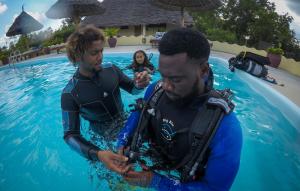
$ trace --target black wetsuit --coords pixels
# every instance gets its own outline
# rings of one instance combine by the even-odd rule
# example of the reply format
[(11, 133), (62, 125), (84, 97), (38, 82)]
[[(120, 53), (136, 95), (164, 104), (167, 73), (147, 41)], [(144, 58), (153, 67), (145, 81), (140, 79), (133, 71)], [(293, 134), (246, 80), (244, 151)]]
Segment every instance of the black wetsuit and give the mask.
[(153, 145), (159, 145), (164, 150), (159, 150), (161, 156), (172, 163), (178, 164), (184, 157), (187, 153), (182, 151), (186, 151), (190, 149), (189, 138), (189, 128), (198, 111), (200, 106), (204, 103), (206, 97), (196, 98), (189, 100), (181, 101), (175, 104), (164, 93), (159, 100), (155, 109), (157, 114), (161, 118), (155, 117), (151, 117), (151, 121), (148, 127), (148, 134), (151, 138)]
[(138, 92), (134, 85), (134, 82), (130, 79), (116, 66), (110, 64), (103, 66), (101, 71), (97, 72), (91, 79), (80, 74), (78, 70), (77, 71), (64, 89), (61, 96), (62, 119), (64, 130), (64, 138), (67, 144), (82, 155), (92, 160), (97, 160), (96, 152), (100, 149), (83, 138), (80, 133), (80, 116), (89, 121), (90, 122), (90, 126), (96, 133), (101, 134), (110, 127), (111, 123), (118, 119), (124, 114), (123, 109), (123, 104), (121, 99), (120, 88), (132, 93)]
[(138, 64), (134, 65), (136, 64), (130, 64), (132, 65), (128, 66), (128, 68), (133, 70), (133, 72), (142, 72), (148, 69), (149, 71), (150, 69), (151, 73), (155, 71), (155, 67), (150, 63), (148, 64)]

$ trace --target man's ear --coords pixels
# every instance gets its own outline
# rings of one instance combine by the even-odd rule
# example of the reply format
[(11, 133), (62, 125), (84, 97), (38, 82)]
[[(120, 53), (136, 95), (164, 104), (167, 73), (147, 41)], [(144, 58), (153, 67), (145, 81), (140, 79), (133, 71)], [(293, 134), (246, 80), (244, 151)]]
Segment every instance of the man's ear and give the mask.
[(207, 62), (203, 64), (200, 66), (201, 75), (203, 78), (207, 78), (209, 73), (209, 66)]
[(76, 55), (75, 58), (75, 62), (77, 63), (81, 62), (81, 57), (78, 55)]

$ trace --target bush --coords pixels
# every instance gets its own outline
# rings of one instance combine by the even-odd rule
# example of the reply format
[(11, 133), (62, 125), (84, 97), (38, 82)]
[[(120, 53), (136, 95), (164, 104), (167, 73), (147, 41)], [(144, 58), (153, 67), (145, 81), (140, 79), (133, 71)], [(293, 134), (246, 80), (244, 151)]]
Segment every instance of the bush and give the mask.
[(4, 51), (0, 50), (0, 60), (4, 63), (2, 64), (7, 64), (8, 62), (9, 55), (9, 51), (7, 50), (2, 50)]
[(53, 36), (49, 39), (46, 40), (42, 43), (43, 47), (52, 46), (50, 45), (60, 44), (66, 42), (67, 38), (75, 31), (75, 27), (74, 25), (70, 25), (68, 26), (64, 26), (56, 31), (54, 32)]
[(281, 48), (277, 48), (271, 47), (273, 48), (269, 48), (268, 47), (267, 52), (270, 53), (278, 55), (283, 55), (284, 52), (283, 51)]
[(18, 40), (18, 41), (15, 46), (17, 47), (15, 48), (21, 52), (24, 52), (28, 50), (29, 48), (29, 39), (27, 35), (22, 35)]
[(224, 30), (220, 29), (207, 29), (206, 34), (208, 39), (213, 41), (217, 41), (224, 42), (232, 43), (236, 42), (236, 38), (235, 34), (229, 31)]
[(118, 28), (110, 27), (112, 28), (108, 28), (104, 29), (104, 32), (105, 36), (112, 38), (114, 36), (116, 36), (120, 29)]

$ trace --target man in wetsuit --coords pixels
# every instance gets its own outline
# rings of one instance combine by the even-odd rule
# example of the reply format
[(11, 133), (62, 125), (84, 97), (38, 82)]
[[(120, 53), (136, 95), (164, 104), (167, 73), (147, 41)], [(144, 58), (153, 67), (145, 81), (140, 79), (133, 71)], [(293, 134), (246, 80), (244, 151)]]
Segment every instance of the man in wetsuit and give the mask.
[[(119, 145), (120, 151), (133, 160), (142, 155), (150, 157), (154, 165), (142, 159), (138, 160), (143, 164), (143, 171), (131, 169), (122, 176), (130, 184), (162, 190), (229, 190), (235, 178), (239, 168), (242, 143), (242, 134), (239, 122), (235, 114), (231, 111), (233, 107), (229, 107), (231, 102), (227, 101), (226, 91), (222, 91), (224, 96), (213, 96), (212, 92), (218, 92), (206, 87), (206, 81), (209, 77), (208, 60), (210, 53), (210, 47), (208, 41), (200, 32), (185, 28), (171, 30), (165, 34), (159, 43), (159, 68), (162, 78), (161, 82), (151, 84), (146, 91), (144, 98), (145, 102), (142, 111), (133, 112), (119, 136)], [(146, 140), (148, 144), (144, 145), (146, 150), (148, 145), (148, 151), (136, 153), (132, 146), (139, 150), (140, 145), (131, 144), (138, 143), (142, 140)], [(167, 172), (174, 169), (178, 172), (177, 177)]]
[(123, 172), (119, 166), (115, 165), (116, 161), (123, 162), (127, 160), (127, 158), (107, 150), (101, 150), (96, 146), (82, 136), (80, 130), (80, 117), (90, 122), (90, 128), (97, 134), (101, 136), (109, 136), (113, 137), (112, 133), (117, 133), (115, 129), (118, 125), (122, 125), (118, 121), (124, 122), (123, 106), (121, 98), (120, 87), (130, 93), (134, 94), (139, 92), (149, 84), (149, 76), (147, 72), (137, 73), (134, 81), (128, 78), (118, 67), (111, 64), (102, 64), (103, 50), (105, 39), (101, 31), (95, 27), (91, 26), (87, 26), (78, 29), (68, 38), (67, 45), (67, 53), (69, 60), (75, 65), (79, 67), (72, 78), (63, 90), (61, 97), (62, 118), (64, 130), (64, 139), (70, 147), (88, 159), (95, 161), (100, 161), (104, 163), (106, 167), (117, 172)]

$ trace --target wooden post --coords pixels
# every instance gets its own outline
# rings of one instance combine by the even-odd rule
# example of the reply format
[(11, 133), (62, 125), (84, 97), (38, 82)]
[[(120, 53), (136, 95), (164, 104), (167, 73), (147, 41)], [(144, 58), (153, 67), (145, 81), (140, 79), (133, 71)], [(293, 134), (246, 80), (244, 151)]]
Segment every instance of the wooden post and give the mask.
[(142, 44), (145, 44), (146, 42), (146, 36), (145, 38), (146, 34), (146, 24), (142, 24)]
[(181, 27), (184, 27), (184, 7), (181, 7)]

